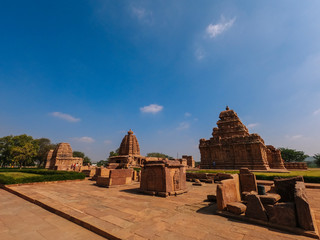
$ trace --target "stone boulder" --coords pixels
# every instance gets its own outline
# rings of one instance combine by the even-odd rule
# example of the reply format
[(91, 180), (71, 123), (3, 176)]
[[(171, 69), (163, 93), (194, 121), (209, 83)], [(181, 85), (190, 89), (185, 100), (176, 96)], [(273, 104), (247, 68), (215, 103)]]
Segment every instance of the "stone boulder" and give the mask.
[(240, 199), (240, 195), (238, 191), (237, 184), (235, 179), (226, 179), (228, 180), (223, 180), (221, 184), (217, 185), (217, 190), (216, 194), (217, 202), (217, 206), (219, 210), (223, 210), (226, 209), (228, 203), (234, 202), (238, 202), (242, 199)]
[(268, 221), (268, 219), (265, 208), (264, 207), (260, 200), (259, 196), (254, 194), (248, 194), (246, 197), (247, 204), (247, 208), (245, 214), (247, 217), (260, 220), (267, 221)]
[(272, 193), (268, 193), (265, 195), (259, 195), (260, 199), (260, 200), (264, 206), (265, 205), (269, 204), (273, 205), (279, 201), (281, 197), (280, 196), (279, 194)]
[(281, 201), (284, 202), (292, 202), (294, 201), (295, 189), (295, 185), (297, 181), (302, 181), (303, 183), (303, 178), (302, 176), (298, 176), (298, 177), (274, 179), (275, 188), (277, 193), (281, 196)]
[(234, 214), (239, 215), (245, 212), (247, 207), (246, 205), (240, 202), (232, 202), (227, 204), (227, 211), (228, 211)]
[(239, 176), (240, 180), (241, 192), (244, 192), (257, 191), (257, 187), (256, 176), (252, 173), (246, 168), (242, 168), (241, 167)]
[(315, 229), (314, 225), (314, 221), (308, 201), (305, 190), (305, 186), (303, 182), (297, 182), (295, 186), (295, 193), (294, 198), (298, 220), (298, 225), (305, 230), (307, 230), (314, 231)]
[(291, 227), (296, 227), (296, 221), (295, 208), (295, 204), (292, 202), (280, 202), (282, 203), (277, 203), (274, 205), (267, 205), (265, 206), (267, 213), (270, 222), (281, 225)]

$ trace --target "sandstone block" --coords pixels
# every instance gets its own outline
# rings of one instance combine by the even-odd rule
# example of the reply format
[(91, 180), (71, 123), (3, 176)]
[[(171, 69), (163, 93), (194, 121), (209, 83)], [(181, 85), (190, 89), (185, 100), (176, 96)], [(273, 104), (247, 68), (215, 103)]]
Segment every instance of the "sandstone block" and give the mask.
[(231, 202), (233, 203), (228, 203), (227, 206), (227, 211), (228, 211), (235, 214), (239, 215), (245, 212), (247, 207), (247, 206), (242, 203), (238, 202)]
[(295, 191), (294, 202), (295, 200), (297, 214), (298, 222), (299, 227), (303, 228), (305, 230), (315, 231), (314, 223), (314, 220), (312, 216), (311, 209), (306, 195), (304, 183), (300, 182), (297, 182), (295, 186)]
[(266, 211), (260, 200), (259, 196), (254, 194), (248, 194), (246, 197), (247, 204), (247, 208), (245, 214), (247, 217), (265, 221), (268, 221), (268, 217), (267, 216)]
[(302, 181), (303, 183), (303, 177), (301, 176), (297, 177), (287, 178), (275, 179), (274, 180), (275, 187), (276, 189), (276, 193), (278, 193), (281, 197), (281, 201), (284, 202), (293, 202), (294, 200), (295, 189), (295, 185), (297, 181)]
[(296, 225), (295, 206), (293, 202), (280, 202), (282, 203), (277, 203), (274, 205), (266, 205), (266, 209), (268, 217), (270, 222), (281, 225), (291, 227), (296, 227)]
[(257, 191), (257, 184), (255, 175), (251, 173), (247, 174), (239, 174), (241, 190), (243, 192)]
[(207, 195), (207, 200), (211, 202), (216, 202), (217, 200), (216, 195)]
[(269, 193), (265, 194), (267, 195), (259, 195), (261, 203), (265, 205), (270, 204), (268, 205), (273, 205), (279, 201), (281, 197), (280, 196), (279, 194)]
[(222, 184), (218, 185), (217, 186), (217, 190), (216, 194), (217, 200), (217, 206), (219, 210), (224, 210), (227, 206), (228, 203), (235, 202), (239, 202), (240, 200), (239, 193), (238, 195), (236, 184), (234, 179), (229, 179), (222, 181)]

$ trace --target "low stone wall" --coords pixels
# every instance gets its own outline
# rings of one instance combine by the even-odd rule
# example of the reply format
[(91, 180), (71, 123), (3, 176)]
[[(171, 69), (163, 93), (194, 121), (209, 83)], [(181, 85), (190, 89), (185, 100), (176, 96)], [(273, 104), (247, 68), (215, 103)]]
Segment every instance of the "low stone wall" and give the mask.
[(284, 165), (286, 169), (298, 169), (307, 170), (307, 163), (305, 162), (285, 162)]

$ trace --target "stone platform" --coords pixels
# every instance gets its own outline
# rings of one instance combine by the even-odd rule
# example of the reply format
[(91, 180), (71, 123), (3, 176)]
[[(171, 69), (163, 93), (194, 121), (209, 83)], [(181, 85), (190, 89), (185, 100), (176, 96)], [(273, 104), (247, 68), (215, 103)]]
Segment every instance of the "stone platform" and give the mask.
[[(205, 201), (208, 194), (215, 194), (216, 185), (212, 184), (205, 184), (201, 187), (196, 187), (188, 182), (189, 192), (185, 194), (166, 198), (155, 197), (139, 194), (139, 183), (106, 189), (95, 186), (92, 181), (85, 180), (75, 182), (14, 186), (8, 188), (38, 202), (50, 207), (52, 211), (56, 210), (72, 221), (86, 227), (93, 227), (102, 234), (107, 232), (110, 239), (233, 239), (245, 240), (254, 239), (261, 240), (280, 239), (311, 239), (306, 237), (241, 222), (212, 214), (216, 209), (216, 205)], [(317, 223), (320, 228), (320, 207), (318, 203), (320, 199), (320, 189), (308, 189), (307, 192), (312, 206), (315, 210)]]

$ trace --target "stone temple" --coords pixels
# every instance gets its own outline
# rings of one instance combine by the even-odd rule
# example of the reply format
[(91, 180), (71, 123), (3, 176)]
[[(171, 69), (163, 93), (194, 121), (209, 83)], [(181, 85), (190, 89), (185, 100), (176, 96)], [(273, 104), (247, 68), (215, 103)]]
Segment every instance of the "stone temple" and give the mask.
[(71, 147), (69, 143), (59, 143), (55, 149), (48, 152), (47, 160), (46, 164), (46, 168), (54, 170), (71, 170), (73, 165), (80, 166), (82, 166), (83, 162), (83, 158), (73, 157), (73, 152)]
[(138, 141), (132, 130), (130, 129), (123, 139), (120, 145), (119, 150), (119, 156), (114, 156), (109, 158), (109, 167), (112, 168), (126, 168), (130, 167), (139, 166), (143, 163), (141, 162), (144, 161), (145, 157), (141, 156), (140, 153), (140, 149)]
[(257, 134), (250, 134), (247, 128), (241, 121), (235, 112), (227, 107), (226, 110), (221, 112), (217, 124), (218, 127), (213, 128), (212, 137), (208, 140), (204, 139), (200, 139), (199, 150), (200, 148), (201, 159), (200, 168), (237, 169), (244, 167), (255, 170), (269, 170), (270, 168), (277, 169), (285, 169), (283, 159), (282, 159), (280, 150), (270, 145), (265, 145), (264, 140)]

